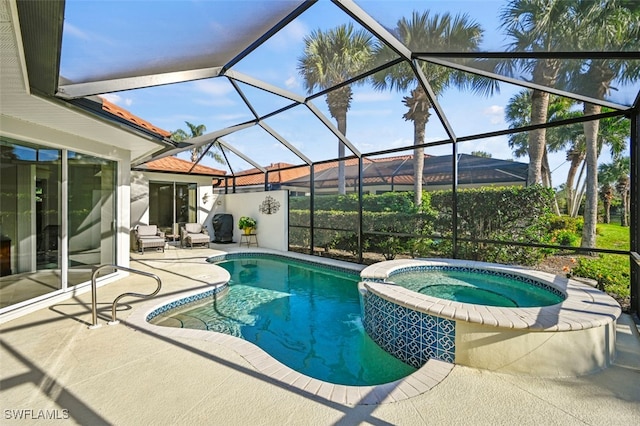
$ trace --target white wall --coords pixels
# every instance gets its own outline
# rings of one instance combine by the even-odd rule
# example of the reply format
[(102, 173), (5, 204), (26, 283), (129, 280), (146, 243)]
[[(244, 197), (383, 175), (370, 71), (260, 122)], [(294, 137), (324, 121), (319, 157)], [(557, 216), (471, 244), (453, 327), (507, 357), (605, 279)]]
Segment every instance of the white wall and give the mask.
[[(149, 224), (149, 181), (166, 182), (195, 183), (197, 186), (197, 219), (198, 223), (204, 224), (209, 231), (210, 235), (213, 235), (213, 229), (211, 225), (211, 218), (213, 214), (224, 208), (223, 200), (219, 195), (213, 194), (212, 187), (212, 178), (207, 176), (186, 175), (162, 173), (131, 171), (130, 182), (130, 233), (134, 230), (136, 226)], [(135, 245), (133, 241), (130, 241), (131, 249), (134, 249)]]
[[(238, 221), (241, 216), (249, 216), (254, 218), (257, 222), (256, 232), (260, 247), (269, 248), (282, 251), (288, 251), (288, 191), (284, 190), (275, 191), (219, 195), (225, 199), (221, 205), (224, 206), (224, 210), (217, 213), (228, 213), (233, 215), (234, 225), (234, 241), (239, 242), (242, 230), (238, 229)], [(259, 208), (267, 196), (270, 196), (280, 203), (280, 208), (276, 213), (269, 215), (260, 213)]]
[[(199, 223), (204, 223), (209, 215), (210, 211), (215, 204), (215, 198), (212, 193), (212, 177), (175, 174), (131, 171), (131, 229), (135, 229), (136, 225), (145, 225), (149, 224), (149, 181), (161, 182), (195, 183), (197, 186), (197, 219)], [(203, 202), (204, 195), (207, 194), (207, 203)]]

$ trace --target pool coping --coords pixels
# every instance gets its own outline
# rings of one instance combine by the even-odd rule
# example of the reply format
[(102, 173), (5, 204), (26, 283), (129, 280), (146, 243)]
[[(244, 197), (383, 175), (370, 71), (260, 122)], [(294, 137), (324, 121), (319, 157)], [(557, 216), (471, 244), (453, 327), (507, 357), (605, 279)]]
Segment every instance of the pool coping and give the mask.
[[(439, 317), (502, 328), (533, 331), (565, 331), (582, 330), (599, 327), (614, 322), (622, 313), (621, 307), (612, 297), (597, 289), (568, 278), (530, 269), (499, 264), (453, 259), (401, 259), (381, 262), (371, 265), (362, 270), (361, 275), (362, 285), (369, 291), (383, 298), (408, 308)], [(552, 306), (520, 308), (496, 307), (450, 301), (421, 294), (386, 281), (395, 271), (422, 266), (453, 266), (463, 268), (479, 268), (503, 272), (523, 277), (533, 278), (556, 289), (567, 297), (561, 302)]]
[[(237, 337), (213, 331), (177, 328), (154, 325), (147, 322), (148, 316), (163, 306), (208, 292), (216, 287), (224, 286), (229, 279), (228, 272), (213, 264), (211, 266), (219, 269), (214, 275), (198, 277), (201, 282), (210, 278), (209, 287), (196, 289), (149, 300), (134, 310), (124, 322), (164, 337), (173, 338), (195, 339), (221, 345), (233, 350), (257, 370), (272, 380), (276, 380), (301, 393), (307, 393), (329, 401), (353, 406), (360, 405), (373, 405), (389, 403), (405, 400), (427, 392), (446, 378), (453, 368), (454, 364), (432, 359), (412, 374), (401, 379), (380, 385), (364, 386), (352, 386), (329, 383), (302, 374), (279, 362), (265, 351), (252, 343)], [(366, 266), (341, 261), (296, 253), (283, 253), (260, 249), (247, 250), (230, 252), (220, 256), (244, 254), (268, 254), (280, 257), (316, 263), (361, 272)]]

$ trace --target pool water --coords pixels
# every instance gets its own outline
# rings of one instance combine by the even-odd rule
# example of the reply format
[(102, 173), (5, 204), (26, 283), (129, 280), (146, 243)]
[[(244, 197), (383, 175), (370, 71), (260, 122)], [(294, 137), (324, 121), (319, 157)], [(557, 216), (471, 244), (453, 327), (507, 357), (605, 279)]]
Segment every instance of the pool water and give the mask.
[(504, 307), (533, 307), (548, 306), (562, 302), (562, 297), (545, 289), (514, 278), (475, 272), (433, 269), (429, 270), (403, 272), (390, 276), (389, 281), (419, 293), (438, 298), (465, 303)]
[[(364, 331), (361, 320), (360, 296), (357, 287), (359, 276), (292, 260), (263, 258), (245, 258), (217, 263), (231, 274), (228, 293), (217, 301), (208, 297), (207, 301), (169, 315), (187, 328), (207, 329), (240, 337), (257, 345), (283, 364), (305, 375), (336, 384), (351, 385), (373, 385), (387, 383), (404, 377), (417, 370), (382, 350)], [(156, 324), (162, 325), (162, 320), (157, 318)]]

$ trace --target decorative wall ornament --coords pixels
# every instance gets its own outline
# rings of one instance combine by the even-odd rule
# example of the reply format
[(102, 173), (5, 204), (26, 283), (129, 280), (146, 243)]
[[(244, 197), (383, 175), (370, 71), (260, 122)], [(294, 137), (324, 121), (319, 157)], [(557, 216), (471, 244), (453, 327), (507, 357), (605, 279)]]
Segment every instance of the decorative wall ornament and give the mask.
[(272, 197), (271, 196), (267, 196), (263, 202), (259, 205), (259, 211), (264, 214), (268, 215), (276, 213), (279, 209), (280, 207), (280, 203)]

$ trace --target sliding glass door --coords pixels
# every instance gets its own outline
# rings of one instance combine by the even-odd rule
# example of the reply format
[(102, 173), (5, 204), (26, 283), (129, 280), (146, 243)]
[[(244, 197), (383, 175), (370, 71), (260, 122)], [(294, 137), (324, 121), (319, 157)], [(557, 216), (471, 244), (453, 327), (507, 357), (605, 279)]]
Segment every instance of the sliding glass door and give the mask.
[(90, 280), (93, 266), (115, 262), (116, 244), (116, 180), (117, 163), (89, 155), (51, 148), (8, 138), (0, 138), (0, 310), (18, 304), (47, 295)]
[(89, 280), (92, 272), (92, 267), (104, 264), (111, 264), (115, 263), (116, 209), (116, 176), (117, 166), (115, 162), (84, 154), (73, 152), (68, 152), (68, 248), (69, 284), (73, 285)]
[(197, 221), (197, 185), (193, 183), (165, 182), (150, 182), (149, 186), (150, 190), (149, 199), (149, 224), (158, 225), (159, 228), (170, 235), (176, 226), (180, 226), (185, 223)]

